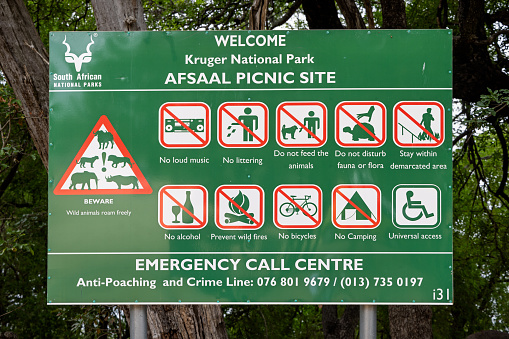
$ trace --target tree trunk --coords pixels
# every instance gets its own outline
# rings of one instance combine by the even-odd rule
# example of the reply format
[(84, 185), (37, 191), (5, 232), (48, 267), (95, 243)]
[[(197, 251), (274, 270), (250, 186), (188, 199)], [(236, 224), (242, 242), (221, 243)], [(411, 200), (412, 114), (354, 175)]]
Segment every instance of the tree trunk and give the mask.
[(429, 339), (433, 338), (432, 327), (432, 311), (430, 306), (421, 305), (413, 306), (402, 305), (398, 306), (389, 306), (390, 333), (392, 339), (411, 339), (415, 338), (424, 339)]
[(341, 23), (338, 17), (337, 12), (336, 6), (334, 0), (322, 0), (318, 1), (312, 0), (304, 0), (302, 5), (307, 22), (310, 29), (339, 29), (344, 28)]
[(365, 29), (366, 27), (364, 23), (363, 19), (354, 0), (335, 0), (338, 6), (345, 19), (348, 29)]
[(359, 306), (351, 305), (346, 306), (345, 310), (340, 319), (338, 319), (337, 310), (337, 305), (324, 305), (322, 308), (322, 320), (324, 339), (355, 339), (355, 330), (359, 323)]
[(267, 10), (268, 4), (268, 0), (254, 0), (250, 10), (249, 17), (249, 29), (254, 30), (264, 30), (266, 29), (265, 25), (266, 21)]
[[(152, 338), (196, 339), (205, 338), (227, 338), (226, 330), (222, 315), (221, 309), (219, 305), (152, 305), (147, 307), (148, 328)], [(103, 31), (125, 31), (146, 30), (147, 28), (143, 15), (143, 9), (141, 0), (126, 1), (120, 0), (92, 0), (92, 4), (98, 30)], [(123, 307), (124, 312), (129, 320), (129, 312), (127, 307)]]
[(29, 130), (31, 137), (45, 167), (48, 168), (48, 143), (49, 123), (48, 119), (49, 99), (49, 68), (48, 55), (31, 19), (23, 0), (0, 0), (0, 66), (13, 90), (16, 97), (20, 102)]
[(406, 19), (405, 4), (404, 0), (381, 0), (382, 14), (382, 29), (406, 29)]

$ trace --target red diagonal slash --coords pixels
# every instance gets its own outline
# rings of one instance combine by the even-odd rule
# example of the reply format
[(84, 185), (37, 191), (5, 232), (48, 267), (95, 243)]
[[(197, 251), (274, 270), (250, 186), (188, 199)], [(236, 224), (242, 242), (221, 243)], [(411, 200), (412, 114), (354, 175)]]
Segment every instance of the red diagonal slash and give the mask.
[(376, 221), (375, 221), (363, 211), (354, 203), (347, 197), (338, 189), (336, 191), (337, 195), (338, 194), (342, 197), (349, 203), (366, 218), (373, 223), (373, 227), (374, 226), (376, 225)]
[(427, 130), (419, 123), (408, 113), (400, 107), (397, 108), (408, 118), (414, 123), (424, 132), (430, 136), (435, 142), (440, 143), (440, 142), (432, 133)]
[(286, 198), (296, 207), (301, 211), (308, 217), (316, 224), (318, 224), (318, 220), (317, 220), (306, 211), (292, 198), (288, 195), (281, 189), (277, 191), (284, 196)]
[(323, 141), (306, 127), (305, 126), (305, 125), (298, 120), (287, 110), (283, 107), (281, 107), (281, 111), (282, 111), (285, 113), (294, 121), (303, 129), (315, 139), (320, 143), (324, 142)]
[(164, 109), (165, 113), (169, 114), (172, 118), (173, 118), (180, 124), (189, 132), (199, 140), (202, 144), (206, 144), (206, 141), (202, 138), (188, 126), (166, 107)]
[(175, 198), (171, 195), (165, 190), (164, 189), (164, 194), (168, 197), (184, 211), (196, 221), (200, 226), (204, 226), (204, 225), (203, 221), (202, 221), (192, 213), (182, 204)]
[(378, 138), (375, 134), (368, 129), (357, 119), (347, 111), (341, 105), (340, 109), (351, 119), (365, 131), (371, 136), (379, 142), (377, 143), (382, 143), (382, 140)]
[(224, 196), (227, 200), (234, 204), (243, 214), (251, 220), (253, 221), (253, 222), (256, 226), (260, 226), (260, 223), (253, 218), (255, 217), (253, 217), (239, 205), (232, 199), (227, 195), (225, 194), (223, 190), (220, 190), (219, 193)]
[(234, 115), (225, 108), (223, 106), (222, 110), (228, 114), (232, 119), (249, 133), (255, 138), (262, 144), (263, 144), (263, 140), (257, 135), (252, 131), (244, 124)]

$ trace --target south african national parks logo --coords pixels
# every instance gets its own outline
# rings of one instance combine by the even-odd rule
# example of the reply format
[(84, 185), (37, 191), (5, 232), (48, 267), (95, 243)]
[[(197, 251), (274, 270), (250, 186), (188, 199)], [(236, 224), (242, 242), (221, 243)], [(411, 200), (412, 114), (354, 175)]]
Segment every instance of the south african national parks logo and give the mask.
[(69, 52), (71, 51), (71, 47), (70, 46), (66, 41), (66, 37), (65, 35), (64, 40), (62, 43), (67, 47), (67, 49), (65, 53), (65, 61), (68, 63), (73, 63), (77, 72), (80, 72), (83, 63), (89, 63), (92, 59), (92, 52), (90, 51), (91, 45), (95, 44), (94, 43), (92, 36), (90, 38), (91, 42), (87, 45), (86, 50), (86, 52), (78, 56), (76, 54)]

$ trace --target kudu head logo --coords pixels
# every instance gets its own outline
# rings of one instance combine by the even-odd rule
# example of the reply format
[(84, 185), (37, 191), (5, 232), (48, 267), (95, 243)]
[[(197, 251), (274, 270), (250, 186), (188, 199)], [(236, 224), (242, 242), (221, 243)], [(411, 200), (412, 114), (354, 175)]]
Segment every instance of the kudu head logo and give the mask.
[(87, 46), (86, 51), (87, 52), (80, 55), (81, 56), (76, 56), (76, 54), (72, 53), (70, 53), (71, 48), (69, 44), (67, 43), (66, 42), (66, 35), (63, 42), (63, 44), (67, 46), (67, 50), (65, 53), (65, 61), (68, 63), (74, 63), (76, 71), (80, 72), (83, 63), (87, 63), (91, 61), (92, 59), (92, 53), (90, 50), (91, 45), (95, 43), (94, 42), (91, 35), (91, 41)]

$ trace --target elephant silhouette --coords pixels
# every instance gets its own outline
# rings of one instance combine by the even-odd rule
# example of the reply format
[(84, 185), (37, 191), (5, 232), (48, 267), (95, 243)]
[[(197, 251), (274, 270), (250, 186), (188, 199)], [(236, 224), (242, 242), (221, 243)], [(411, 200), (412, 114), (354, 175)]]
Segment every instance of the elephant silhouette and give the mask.
[(96, 174), (92, 172), (85, 171), (83, 172), (77, 172), (71, 175), (71, 184), (69, 188), (70, 189), (77, 189), (76, 185), (81, 183), (81, 187), (82, 191), (86, 187), (88, 186), (89, 191), (91, 188), (91, 181), (95, 180), (95, 184), (97, 189), (98, 179), (96, 175)]

